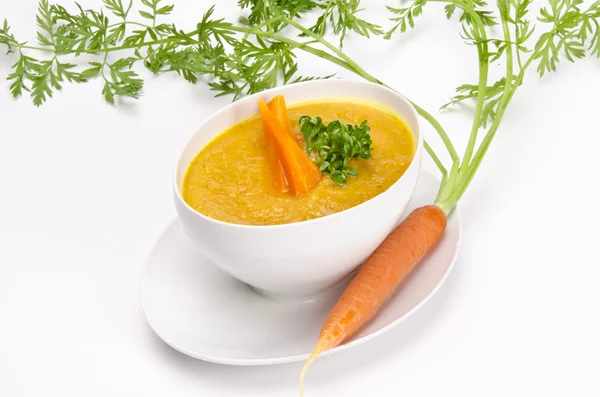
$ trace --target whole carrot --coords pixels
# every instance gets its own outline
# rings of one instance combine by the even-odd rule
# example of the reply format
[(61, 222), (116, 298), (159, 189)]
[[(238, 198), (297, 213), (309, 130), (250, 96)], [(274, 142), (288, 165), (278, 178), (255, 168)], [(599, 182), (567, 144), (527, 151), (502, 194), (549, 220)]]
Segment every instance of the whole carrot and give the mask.
[(428, 205), (416, 209), (386, 238), (361, 267), (356, 275), (328, 316), (318, 338), (317, 343), (309, 358), (302, 369), (300, 384), (301, 394), (303, 396), (303, 389), (304, 377), (308, 368), (321, 353), (337, 346), (352, 335), (366, 323), (377, 311), (388, 297), (425, 255), (441, 238), (446, 227), (446, 212), (436, 205)]

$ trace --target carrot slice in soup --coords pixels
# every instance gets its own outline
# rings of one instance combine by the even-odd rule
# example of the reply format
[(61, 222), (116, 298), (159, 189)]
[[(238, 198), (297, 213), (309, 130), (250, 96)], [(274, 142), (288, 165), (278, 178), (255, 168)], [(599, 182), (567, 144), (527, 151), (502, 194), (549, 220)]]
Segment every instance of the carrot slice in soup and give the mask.
[[(265, 141), (268, 160), (271, 170), (272, 185), (276, 192), (281, 193), (286, 193), (290, 190), (279, 156), (272, 134), (265, 133)], [(291, 124), (287, 116), (287, 115), (284, 97), (280, 95), (273, 98), (267, 105), (270, 110), (273, 111), (279, 122), (290, 127), (288, 132), (293, 136)]]
[(266, 104), (273, 113), (274, 113), (275, 117), (280, 124), (284, 127), (286, 131), (291, 137), (295, 139), (295, 135), (293, 131), (291, 122), (289, 119), (287, 112), (287, 108), (284, 97), (281, 95), (276, 96), (270, 101)]
[[(285, 180), (291, 193), (297, 196), (304, 194), (316, 187), (321, 177), (321, 172), (312, 161), (304, 152), (292, 136), (291, 124), (288, 117), (284, 102), (279, 101), (273, 102), (272, 106), (276, 111), (271, 110), (267, 104), (261, 99), (259, 102), (259, 109), (261, 114), (267, 146), (267, 152), (271, 151), (276, 153), (284, 175)], [(274, 160), (270, 155), (269, 160), (274, 167)], [(268, 149), (271, 142), (274, 149)]]
[(271, 177), (274, 190), (278, 193), (286, 193), (290, 190), (284, 172), (280, 159), (275, 139), (271, 133), (267, 133), (265, 128), (264, 136), (268, 162), (271, 169)]

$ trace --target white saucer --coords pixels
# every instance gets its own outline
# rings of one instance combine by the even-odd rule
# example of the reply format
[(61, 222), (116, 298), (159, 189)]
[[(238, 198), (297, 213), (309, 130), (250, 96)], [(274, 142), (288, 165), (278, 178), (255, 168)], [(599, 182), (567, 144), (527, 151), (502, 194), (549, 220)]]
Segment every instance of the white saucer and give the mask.
[[(308, 302), (276, 300), (263, 297), (243, 283), (226, 274), (206, 259), (195, 245), (184, 233), (178, 221), (174, 221), (158, 240), (143, 270), (141, 285), (142, 306), (150, 326), (162, 340), (180, 352), (202, 360), (229, 365), (265, 365), (305, 360), (314, 346), (322, 323), (341, 291), (332, 291)], [(378, 313), (354, 338), (343, 345), (324, 354), (332, 354), (362, 343), (389, 330), (420, 308), (442, 285), (453, 266), (459, 249), (461, 223), (457, 209), (449, 218), (445, 235), (436, 247), (400, 286)], [(432, 203), (440, 181), (430, 174), (422, 173), (414, 196), (406, 214), (416, 207)]]

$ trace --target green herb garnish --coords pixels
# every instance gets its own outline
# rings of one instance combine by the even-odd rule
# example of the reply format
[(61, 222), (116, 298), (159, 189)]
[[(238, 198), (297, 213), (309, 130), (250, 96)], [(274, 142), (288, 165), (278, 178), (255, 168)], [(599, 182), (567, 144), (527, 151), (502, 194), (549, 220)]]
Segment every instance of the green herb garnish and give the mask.
[(307, 145), (307, 154), (313, 154), (316, 162), (322, 173), (330, 174), (333, 181), (340, 185), (346, 184), (349, 176), (356, 176), (359, 172), (354, 168), (348, 168), (348, 162), (353, 158), (370, 159), (372, 149), (371, 145), (370, 128), (365, 120), (359, 125), (345, 124), (338, 120), (325, 124), (320, 117), (311, 118), (305, 115), (299, 119), (300, 130), (303, 135)]

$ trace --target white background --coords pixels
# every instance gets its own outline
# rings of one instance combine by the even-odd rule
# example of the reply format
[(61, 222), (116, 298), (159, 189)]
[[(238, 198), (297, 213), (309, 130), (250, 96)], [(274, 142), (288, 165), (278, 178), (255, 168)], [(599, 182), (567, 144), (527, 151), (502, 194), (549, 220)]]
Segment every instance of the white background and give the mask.
[[(215, 99), (205, 85), (192, 86), (172, 74), (154, 78), (147, 74), (144, 97), (112, 107), (103, 102), (99, 80), (83, 86), (68, 85), (42, 108), (35, 108), (28, 98), (12, 100), (6, 81), (0, 84), (0, 396), (145, 396), (297, 396), (298, 364), (249, 368), (218, 366), (189, 358), (164, 345), (146, 325), (139, 303), (139, 272), (155, 240), (175, 216), (170, 191), (172, 169), (180, 148), (205, 118), (228, 103), (230, 98)], [(463, 245), (456, 268), (440, 291), (421, 311), (384, 336), (342, 354), (319, 360), (311, 371), (307, 385), (308, 396), (600, 396), (600, 270), (598, 189), (600, 61), (590, 59), (574, 64), (561, 64), (557, 73), (540, 80), (533, 69), (512, 102), (499, 133), (461, 205), (464, 223)], [(458, 23), (445, 21), (441, 8), (429, 4), (416, 30), (390, 41), (350, 38), (345, 50), (367, 69), (433, 113), (452, 95), (455, 86), (477, 80), (475, 52), (458, 38)], [(7, 17), (20, 39), (34, 39), (36, 3), (32, 0), (0, 0), (0, 18)], [(180, 1), (170, 19), (185, 29), (192, 29), (213, 1)], [(465, 108), (438, 116), (461, 150), (469, 132), (470, 111)], [(301, 57), (302, 72), (322, 75), (340, 71), (311, 57)], [(395, 0), (369, 1), (369, 15), (385, 23), (384, 4), (396, 5)], [(217, 14), (234, 18), (236, 1), (218, 1)], [(4, 79), (13, 58), (0, 56), (0, 73)], [(441, 149), (430, 126), (425, 135)], [(83, 1), (84, 6), (97, 6), (99, 1)], [(434, 170), (429, 159), (424, 167)]]

